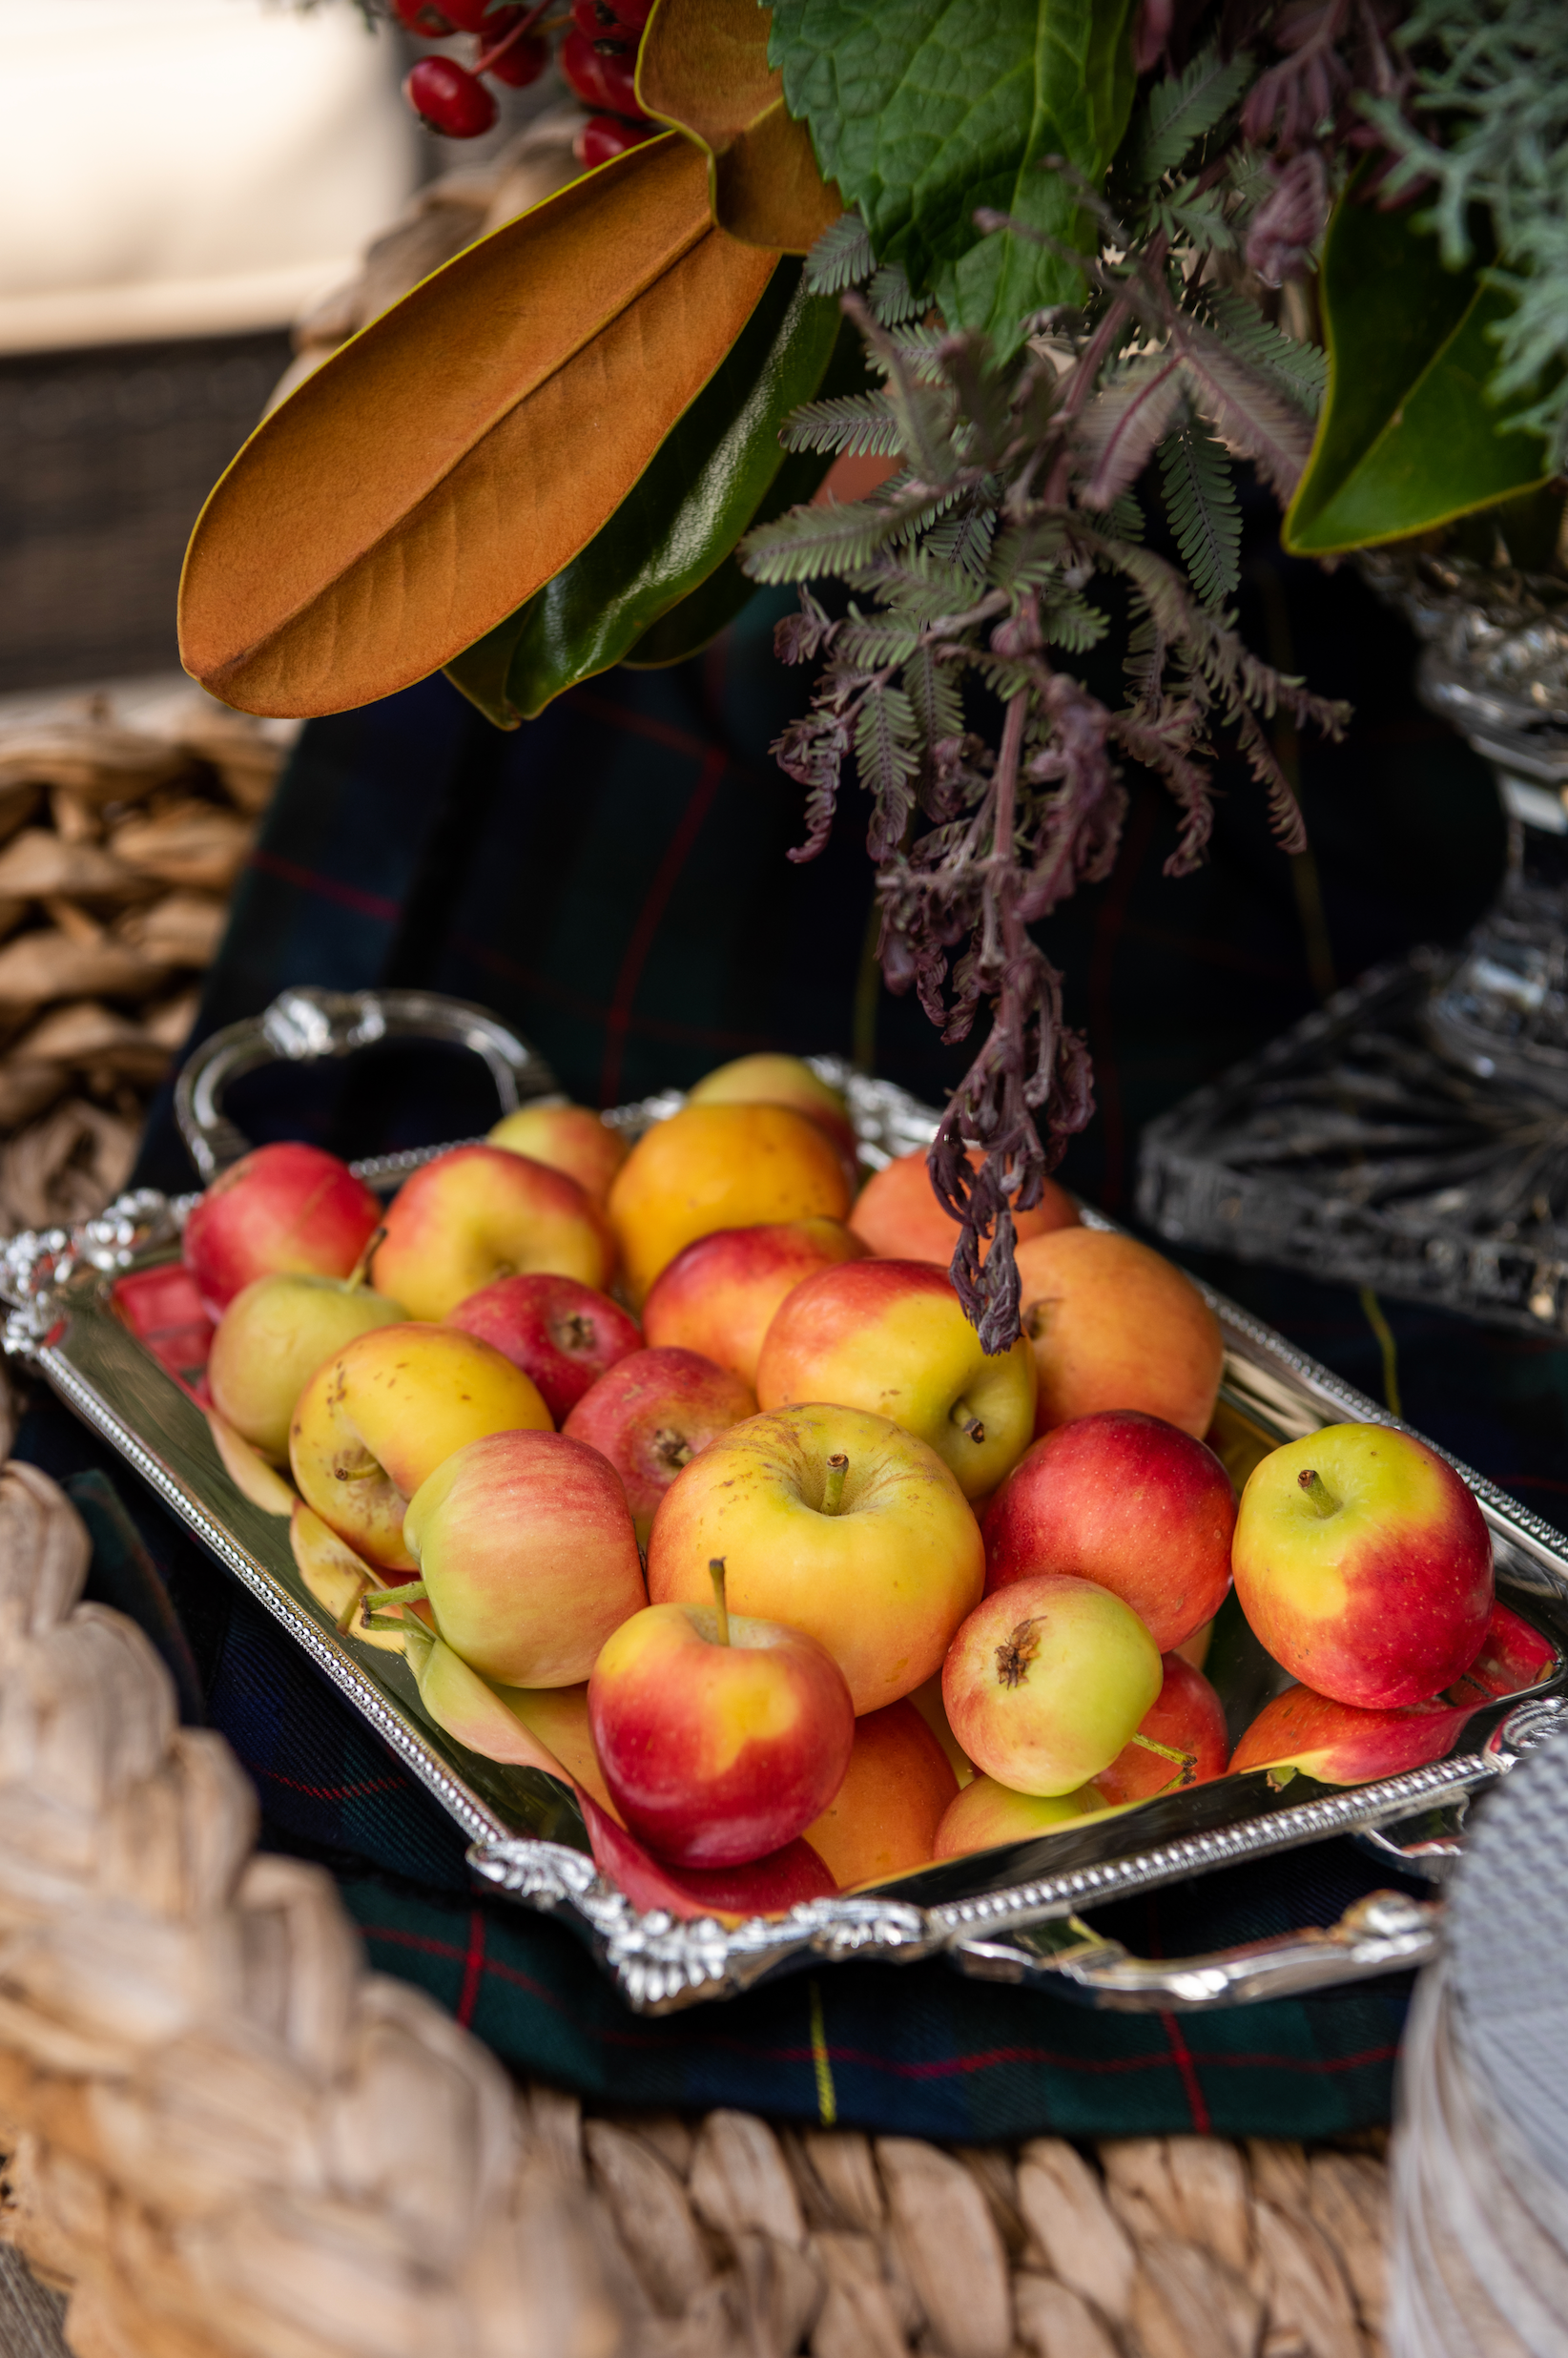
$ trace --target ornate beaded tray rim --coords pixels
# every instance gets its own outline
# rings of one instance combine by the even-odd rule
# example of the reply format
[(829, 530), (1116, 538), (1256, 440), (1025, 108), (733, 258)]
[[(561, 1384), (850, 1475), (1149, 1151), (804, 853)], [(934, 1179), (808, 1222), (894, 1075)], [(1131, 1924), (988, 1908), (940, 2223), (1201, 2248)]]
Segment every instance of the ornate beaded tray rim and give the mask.
[[(1457, 1851), (1467, 1802), (1557, 1725), (1568, 1706), (1568, 1540), (1456, 1460), (1492, 1527), (1500, 1590), (1553, 1638), (1563, 1660), (1547, 1685), (1476, 1711), (1465, 1728), (1466, 1751), (1374, 1784), (1333, 1789), (1300, 1776), (1277, 1791), (1261, 1772), (1229, 1777), (1039, 1839), (915, 1871), (871, 1893), (840, 1895), (733, 1927), (639, 1911), (595, 1869), (570, 1789), (543, 1773), (483, 1761), (428, 1722), (402, 1660), (343, 1637), (299, 1580), (284, 1520), (252, 1503), (224, 1468), (204, 1416), (115, 1313), (110, 1296), (119, 1275), (171, 1259), (190, 1203), (144, 1189), (77, 1229), (14, 1237), (0, 1255), (6, 1352), (35, 1369), (261, 1602), (468, 1835), (471, 1869), (498, 1892), (559, 1914), (586, 1938), (633, 2007), (651, 2014), (735, 1994), (778, 1972), (858, 1956), (903, 1962), (940, 1954), (968, 1974), (1038, 1985), (1100, 2005), (1138, 2008), (1209, 2007), (1343, 1983), (1423, 1961), (1434, 1947), (1436, 1908), (1391, 1891), (1362, 1902), (1340, 1922), (1199, 1958), (1145, 1961), (1094, 1933), (1078, 1912), (1201, 1872), (1345, 1833), (1361, 1834), (1395, 1866), (1436, 1875)], [(1335, 1420), (1398, 1421), (1207, 1287), (1226, 1339), (1225, 1412), (1238, 1428), (1269, 1446)], [(866, 1161), (876, 1165), (930, 1138), (937, 1116), (900, 1089), (820, 1058), (816, 1068), (847, 1091)], [(357, 1165), (369, 1183), (390, 1189), (439, 1147)], [(609, 1119), (632, 1135), (680, 1105), (672, 1091), (617, 1110)]]

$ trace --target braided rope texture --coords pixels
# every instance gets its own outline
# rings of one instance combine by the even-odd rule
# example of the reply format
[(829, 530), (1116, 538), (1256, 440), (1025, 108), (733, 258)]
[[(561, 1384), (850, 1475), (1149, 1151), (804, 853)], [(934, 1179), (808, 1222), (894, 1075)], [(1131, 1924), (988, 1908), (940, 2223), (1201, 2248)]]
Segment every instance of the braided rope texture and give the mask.
[(169, 1674), (134, 1623), (81, 1597), (91, 1548), (75, 1508), (44, 1474), (14, 1460), (0, 1473), (0, 2143), (7, 2156), (0, 2233), (66, 2302), (63, 2334), (75, 2358), (1376, 2358), (1381, 2349), (1385, 2170), (1380, 2153), (1192, 2138), (1118, 2140), (1091, 2158), (1061, 2140), (970, 2150), (835, 2129), (778, 2130), (745, 2113), (583, 2119), (575, 2098), (513, 2083), (493, 2057), (418, 1991), (369, 1972), (331, 1879), (311, 1864), (255, 1852), (255, 1797), (222, 1738), (178, 1726)]

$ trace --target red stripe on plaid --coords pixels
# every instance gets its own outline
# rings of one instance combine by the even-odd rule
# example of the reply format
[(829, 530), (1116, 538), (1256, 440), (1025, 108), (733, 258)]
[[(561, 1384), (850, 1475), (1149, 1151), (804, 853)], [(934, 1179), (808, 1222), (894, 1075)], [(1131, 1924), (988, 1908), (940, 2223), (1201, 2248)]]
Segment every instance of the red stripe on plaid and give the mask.
[(401, 902), (357, 888), (260, 849), (251, 852), (248, 866), (358, 914), (393, 924), (403, 915)]
[(600, 1085), (601, 1105), (609, 1107), (617, 1103), (628, 1029), (636, 990), (669, 901), (714, 799), (727, 764), (723, 751), (708, 749), (694, 789), (657, 870), (629, 939), (607, 1021), (607, 1042)]
[(309, 1785), (275, 1769), (248, 1761), (243, 1764), (250, 1773), (264, 1780), (281, 1785), (308, 1797), (330, 1801), (344, 1801), (401, 1789), (402, 1780), (396, 1777), (374, 1780), (362, 1784), (323, 1787)]
[(629, 734), (636, 735), (705, 763), (720, 751), (713, 744), (678, 726), (630, 709), (603, 696), (579, 688), (569, 699), (577, 709)]
[[(454, 950), (487, 971), (521, 985), (573, 1015), (600, 1024), (606, 1022), (609, 1011), (604, 1003), (568, 987), (554, 977), (533, 970), (465, 937), (454, 940)], [(625, 1028), (629, 1034), (678, 1044), (732, 1049), (736, 1053), (774, 1048), (778, 1041), (774, 1033), (749, 1032), (686, 1024), (649, 1015), (629, 1016)]]
[(470, 2028), (485, 1969), (484, 1917), (477, 1909), (470, 1913), (469, 1939), (464, 1961), (464, 1980), (456, 2010), (456, 2020), (464, 2028)]
[(1181, 2033), (1177, 2018), (1167, 2013), (1161, 2017), (1183, 2084), (1191, 2115), (1194, 2133), (1201, 2135), (1208, 2134), (1211, 2125), (1209, 2113), (1193, 2058)]

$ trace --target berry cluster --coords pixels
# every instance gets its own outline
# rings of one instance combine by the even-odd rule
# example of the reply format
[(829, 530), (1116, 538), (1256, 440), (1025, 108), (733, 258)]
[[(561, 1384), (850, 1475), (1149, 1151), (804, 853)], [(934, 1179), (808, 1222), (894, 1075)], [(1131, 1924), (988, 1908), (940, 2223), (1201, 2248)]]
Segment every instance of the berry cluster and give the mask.
[[(485, 0), (390, 0), (395, 15), (409, 31), (435, 41), (462, 32), (474, 36), (475, 50), (469, 66), (444, 55), (422, 58), (404, 80), (404, 96), (430, 129), (450, 138), (480, 136), (495, 123), (498, 109), (489, 79), (517, 89), (532, 83), (547, 68), (551, 51), (544, 33), (565, 19), (536, 31), (551, 1), (538, 0), (534, 6), (496, 5)], [(650, 135), (653, 127), (637, 102), (634, 81), (638, 47), (653, 0), (572, 0), (569, 28), (558, 47), (557, 61), (567, 84), (590, 112), (574, 140), (574, 152), (585, 168), (602, 163)]]

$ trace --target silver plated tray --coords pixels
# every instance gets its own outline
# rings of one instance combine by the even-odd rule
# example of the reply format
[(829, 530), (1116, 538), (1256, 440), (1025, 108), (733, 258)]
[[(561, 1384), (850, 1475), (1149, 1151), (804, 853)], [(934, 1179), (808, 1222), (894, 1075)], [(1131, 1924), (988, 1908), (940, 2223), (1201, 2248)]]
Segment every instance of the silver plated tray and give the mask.
[[(737, 1926), (640, 1911), (595, 1869), (571, 1788), (544, 1773), (483, 1760), (429, 1722), (402, 1660), (342, 1634), (299, 1581), (284, 1520), (253, 1502), (225, 1468), (203, 1413), (115, 1313), (118, 1278), (172, 1261), (192, 1198), (141, 1190), (77, 1229), (18, 1235), (0, 1251), (6, 1353), (43, 1377), (266, 1606), (467, 1835), (472, 1872), (497, 1892), (558, 1914), (587, 1940), (632, 2007), (653, 2014), (736, 1994), (779, 1972), (860, 1956), (901, 1963), (939, 1955), (972, 1975), (1037, 1986), (1096, 2005), (1136, 2009), (1205, 2008), (1331, 1986), (1424, 1962), (1435, 1947), (1440, 1902), (1389, 1890), (1358, 1902), (1340, 1922), (1204, 1956), (1149, 1961), (1095, 1933), (1084, 1913), (1139, 1892), (1336, 1835), (1355, 1834), (1397, 1870), (1437, 1882), (1459, 1850), (1468, 1805), (1568, 1715), (1568, 1540), (1456, 1460), (1492, 1530), (1499, 1593), (1558, 1646), (1557, 1675), (1528, 1692), (1477, 1708), (1450, 1757), (1375, 1783), (1337, 1789), (1298, 1776), (1277, 1790), (1262, 1770), (1233, 1775), (1119, 1813)], [(245, 1140), (221, 1109), (222, 1080), (270, 1058), (305, 1064), (404, 1034), (466, 1045), (485, 1057), (504, 1107), (554, 1086), (545, 1064), (483, 1011), (423, 994), (293, 992), (201, 1048), (182, 1076), (175, 1107), (197, 1168), (211, 1174), (244, 1149)], [(1207, 1287), (1227, 1349), (1217, 1439), (1237, 1472), (1277, 1444), (1336, 1420), (1398, 1420)], [(845, 1089), (868, 1165), (928, 1140), (938, 1117), (903, 1091), (819, 1058), (816, 1069)], [(1218, 1624), (1208, 1668), (1230, 1716), (1232, 1739), (1284, 1678), (1251, 1638), (1232, 1600)], [(438, 1147), (358, 1164), (368, 1183), (388, 1192)], [(669, 1115), (682, 1101), (671, 1092), (609, 1116), (629, 1135)]]

